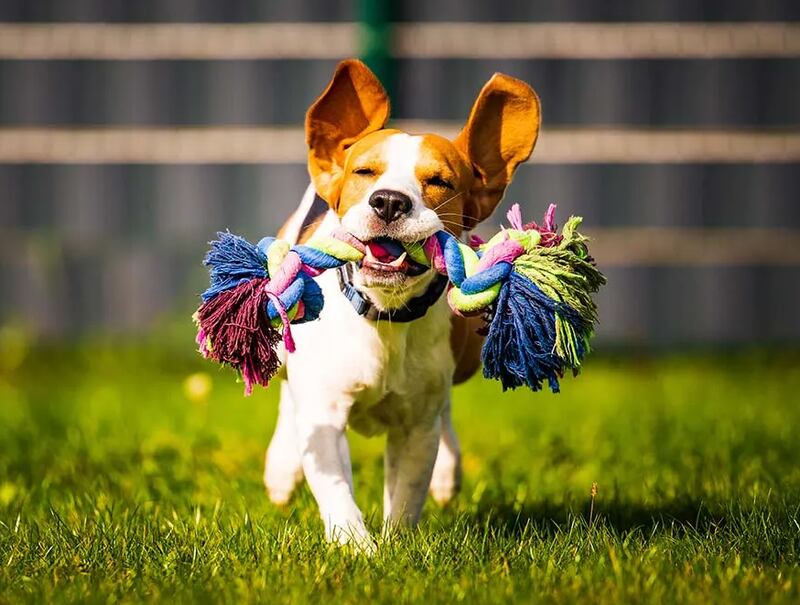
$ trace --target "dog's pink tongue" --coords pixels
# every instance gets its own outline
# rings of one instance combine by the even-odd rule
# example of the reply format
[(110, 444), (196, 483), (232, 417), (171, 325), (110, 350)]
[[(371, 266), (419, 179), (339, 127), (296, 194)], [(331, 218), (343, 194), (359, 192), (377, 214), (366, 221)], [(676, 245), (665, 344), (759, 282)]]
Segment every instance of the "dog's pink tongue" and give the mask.
[(384, 263), (389, 263), (397, 258), (392, 255), (381, 245), (374, 241), (371, 241), (366, 244), (369, 247), (372, 254), (378, 261)]

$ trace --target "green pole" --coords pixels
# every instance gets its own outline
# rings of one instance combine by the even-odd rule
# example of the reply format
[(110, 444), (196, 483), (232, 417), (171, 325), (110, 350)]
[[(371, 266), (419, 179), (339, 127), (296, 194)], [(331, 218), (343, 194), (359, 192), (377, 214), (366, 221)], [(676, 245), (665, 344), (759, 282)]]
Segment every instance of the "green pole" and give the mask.
[(391, 23), (391, 0), (358, 0), (357, 7), (357, 17), (359, 21), (359, 42), (361, 58), (377, 76), (383, 84), (390, 98), (394, 98), (395, 63), (391, 55), (392, 32)]

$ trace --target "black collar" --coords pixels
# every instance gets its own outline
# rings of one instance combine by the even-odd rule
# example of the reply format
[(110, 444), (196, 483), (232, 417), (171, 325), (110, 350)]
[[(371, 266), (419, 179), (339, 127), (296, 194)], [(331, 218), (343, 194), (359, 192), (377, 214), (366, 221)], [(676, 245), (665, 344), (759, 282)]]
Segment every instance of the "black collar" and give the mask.
[(445, 289), (448, 281), (447, 276), (437, 273), (425, 292), (409, 301), (405, 307), (391, 311), (380, 311), (373, 305), (369, 299), (355, 288), (352, 283), (352, 265), (349, 263), (338, 268), (337, 272), (340, 288), (358, 314), (372, 321), (382, 320), (401, 323), (410, 322), (423, 317), (431, 306), (438, 300)]

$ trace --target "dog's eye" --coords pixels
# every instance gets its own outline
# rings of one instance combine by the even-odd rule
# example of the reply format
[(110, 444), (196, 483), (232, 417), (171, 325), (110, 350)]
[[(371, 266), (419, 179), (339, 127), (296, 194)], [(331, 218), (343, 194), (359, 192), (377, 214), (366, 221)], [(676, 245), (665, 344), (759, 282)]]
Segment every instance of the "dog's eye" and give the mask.
[(363, 168), (358, 168), (354, 170), (353, 171), (354, 174), (365, 176), (373, 176), (375, 175), (375, 171), (373, 169), (365, 167), (361, 167)]
[(453, 190), (454, 188), (453, 184), (440, 176), (436, 175), (427, 179), (425, 183), (430, 186), (444, 188)]

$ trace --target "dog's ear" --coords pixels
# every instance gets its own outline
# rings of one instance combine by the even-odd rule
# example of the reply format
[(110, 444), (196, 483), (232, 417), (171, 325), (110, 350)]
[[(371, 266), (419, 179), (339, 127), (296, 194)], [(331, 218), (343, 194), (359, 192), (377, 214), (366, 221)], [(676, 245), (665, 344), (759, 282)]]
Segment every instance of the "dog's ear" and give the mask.
[(309, 149), (308, 162), (309, 171), (317, 192), (332, 208), (337, 204), (341, 188), (345, 153), (349, 146), (367, 134), (382, 129), (389, 117), (390, 106), (388, 97), (380, 82), (364, 63), (353, 58), (341, 62), (337, 67), (331, 81), (321, 95), (308, 110), (305, 123), (306, 138)]
[(474, 104), (466, 124), (453, 143), (470, 162), (475, 176), (475, 182), (465, 205), (464, 229), (472, 229), (478, 223), (490, 216), (498, 204), (518, 165), (528, 159), (532, 152), (537, 138), (540, 124), (540, 104), (536, 93), (526, 83), (504, 74), (496, 73), (484, 86)]

